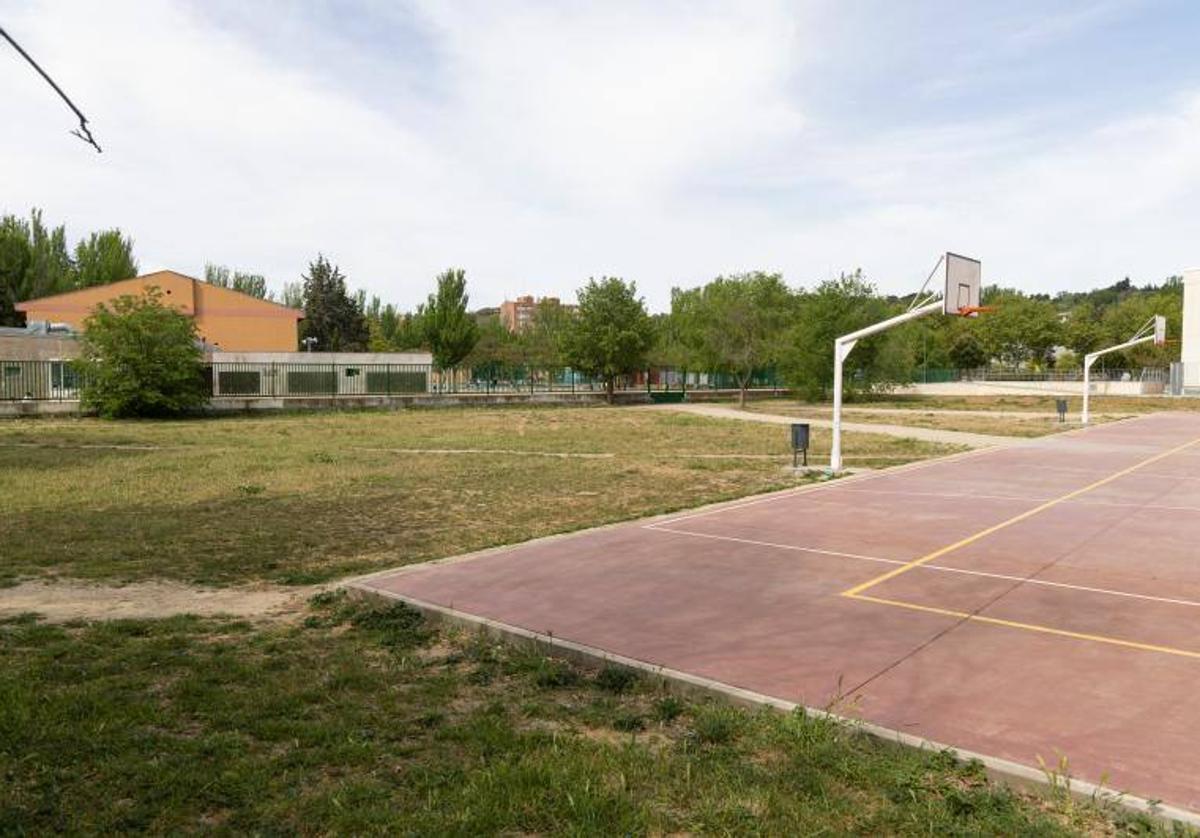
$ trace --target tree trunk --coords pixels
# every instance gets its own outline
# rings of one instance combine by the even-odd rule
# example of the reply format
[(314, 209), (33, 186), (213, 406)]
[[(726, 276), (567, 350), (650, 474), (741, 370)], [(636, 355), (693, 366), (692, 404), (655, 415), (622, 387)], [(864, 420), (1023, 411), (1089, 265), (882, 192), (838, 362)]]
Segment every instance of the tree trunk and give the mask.
[(615, 384), (615, 380), (611, 377), (607, 378), (605, 383), (606, 393), (606, 402), (611, 405), (615, 400), (614, 396)]
[(746, 385), (742, 384), (739, 389), (739, 396), (738, 405), (739, 409), (744, 409), (746, 401)]

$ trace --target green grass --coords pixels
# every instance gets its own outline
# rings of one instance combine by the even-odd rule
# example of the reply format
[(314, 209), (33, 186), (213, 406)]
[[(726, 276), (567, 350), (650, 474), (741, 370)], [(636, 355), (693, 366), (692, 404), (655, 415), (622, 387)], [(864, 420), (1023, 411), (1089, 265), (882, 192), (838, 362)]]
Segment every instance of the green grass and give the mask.
[[(303, 584), (786, 487), (800, 480), (782, 467), (791, 461), (786, 428), (624, 408), (470, 408), (420, 411), (305, 414), (167, 422), (103, 422), (92, 419), (0, 422), (0, 519), (0, 584), (26, 578), (54, 576), (113, 581), (167, 579), (193, 583), (232, 584), (261, 581)], [(949, 447), (872, 435), (850, 435), (845, 438), (846, 461), (853, 465), (890, 465), (955, 450)], [(529, 453), (405, 453), (402, 449), (486, 449)], [(814, 433), (815, 458), (828, 449), (827, 433)], [(534, 456), (535, 452), (606, 456), (585, 458)]]
[(815, 718), (694, 703), (667, 694), (654, 681), (615, 670), (590, 671), (466, 634), (430, 627), (405, 606), (357, 604), (338, 594), (324, 594), (295, 622), (267, 625), (191, 618), (52, 626), (27, 619), (0, 621), (0, 834), (141, 832), (471, 834), (595, 834), (696, 833), (981, 835), (1146, 834), (1157, 828), (1145, 819), (1055, 796), (1020, 795), (988, 783), (978, 765), (959, 763), (948, 754), (908, 749), (860, 735), (853, 728)]

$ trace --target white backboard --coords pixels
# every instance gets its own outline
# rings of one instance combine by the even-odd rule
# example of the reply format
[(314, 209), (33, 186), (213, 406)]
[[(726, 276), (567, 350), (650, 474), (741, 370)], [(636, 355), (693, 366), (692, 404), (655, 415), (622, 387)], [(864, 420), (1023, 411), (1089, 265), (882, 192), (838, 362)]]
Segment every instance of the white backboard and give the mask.
[(981, 262), (975, 259), (947, 252), (945, 258), (944, 310), (946, 314), (959, 315), (963, 310), (979, 307), (981, 298)]

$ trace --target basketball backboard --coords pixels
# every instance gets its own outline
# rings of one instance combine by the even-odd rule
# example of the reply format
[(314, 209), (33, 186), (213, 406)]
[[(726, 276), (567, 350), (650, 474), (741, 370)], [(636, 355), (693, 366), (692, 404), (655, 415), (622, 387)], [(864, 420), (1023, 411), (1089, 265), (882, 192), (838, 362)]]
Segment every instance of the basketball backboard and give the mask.
[(979, 308), (981, 299), (981, 261), (947, 252), (945, 258), (944, 312), (949, 315), (968, 314)]

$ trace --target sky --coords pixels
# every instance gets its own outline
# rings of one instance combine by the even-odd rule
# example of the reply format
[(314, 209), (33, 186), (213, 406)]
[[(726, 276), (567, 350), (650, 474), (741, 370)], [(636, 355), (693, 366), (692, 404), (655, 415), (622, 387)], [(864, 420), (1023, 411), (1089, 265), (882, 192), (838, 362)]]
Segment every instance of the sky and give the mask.
[(167, 268), (198, 276), (207, 261), (266, 275), (274, 288), (298, 279), (319, 251), (338, 263), (352, 286), (409, 309), (423, 300), (443, 268), (465, 267), (474, 308), (525, 293), (569, 298), (591, 276), (633, 279), (653, 311), (668, 308), (670, 289), (749, 270), (779, 271), (792, 286), (809, 286), (859, 267), (883, 293), (915, 291), (946, 249), (982, 259), (985, 281), (1040, 292), (1086, 289), (1118, 281), (1155, 282), (1200, 263), (1200, 8), (1195, 0), (747, 2), (475, 2), (162, 0), (95, 2), (0, 0), (0, 24), (40, 62), (88, 116), (103, 155), (71, 136), (73, 115), (34, 72), (0, 41), (0, 212), (25, 213), (38, 206), (73, 239), (114, 225), (131, 235), (143, 271)]

